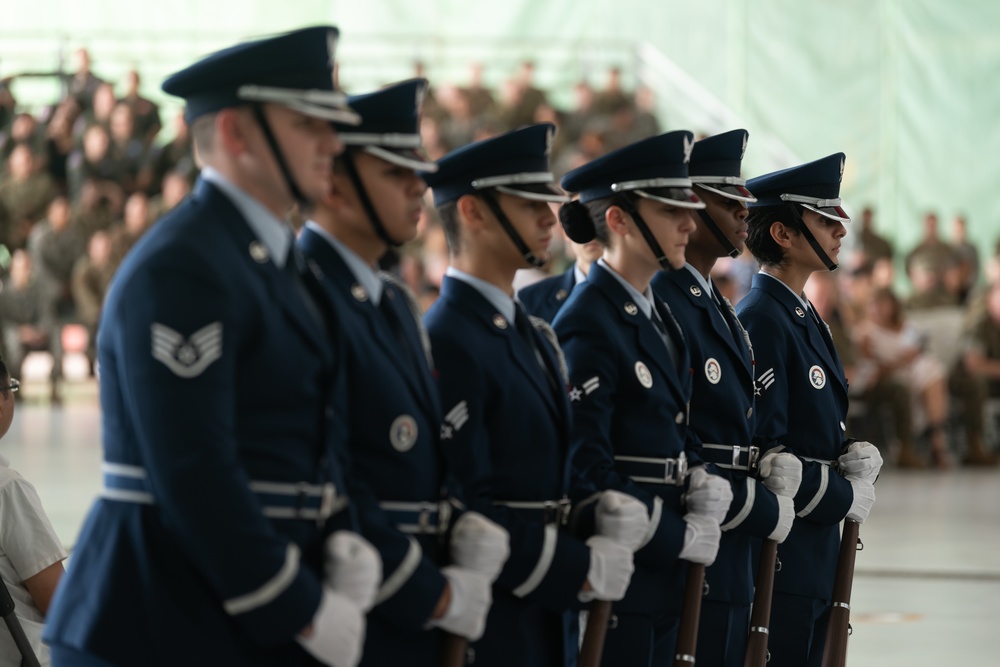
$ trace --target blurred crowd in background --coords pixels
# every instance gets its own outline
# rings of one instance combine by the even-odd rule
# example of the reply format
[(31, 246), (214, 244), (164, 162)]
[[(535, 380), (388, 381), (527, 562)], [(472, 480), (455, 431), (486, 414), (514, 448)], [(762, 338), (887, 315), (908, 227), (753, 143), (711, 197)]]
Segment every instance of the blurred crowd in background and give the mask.
[[(142, 95), (141, 73), (131, 69), (121, 81), (104, 81), (85, 49), (77, 50), (72, 71), (60, 75), (62, 96), (34, 114), (18, 106), (11, 79), (0, 80), (0, 346), (15, 378), (28, 352), (51, 354), (50, 401), (60, 402), (64, 354), (69, 350), (87, 355), (93, 373), (95, 336), (104, 295), (119, 263), (148, 228), (187, 196), (198, 172), (183, 116), (162, 118), (157, 104)], [(923, 240), (914, 248), (897, 248), (879, 233), (877, 208), (867, 207), (849, 228), (848, 251), (838, 272), (814, 276), (806, 290), (831, 329), (851, 384), (852, 418), (893, 446), (902, 465), (992, 464), (1000, 416), (1000, 262), (997, 249), (984, 258), (966, 236), (966, 221), (959, 213), (943, 224), (935, 211), (925, 213)], [(433, 159), (461, 146), (529, 123), (547, 121), (559, 126), (551, 158), (556, 177), (607, 152), (660, 132), (650, 89), (623, 90), (621, 69), (609, 68), (600, 87), (581, 82), (574, 87), (572, 108), (557, 108), (534, 82), (534, 64), (526, 61), (497, 90), (483, 86), (483, 66), (472, 65), (465, 85), (432, 85), (423, 107), (422, 133), (427, 154)], [(418, 240), (384, 258), (384, 267), (398, 272), (426, 307), (434, 301), (448, 261), (445, 237), (428, 201)], [(746, 292), (757, 267), (749, 254), (717, 263), (712, 278), (735, 305)], [(572, 245), (557, 237), (548, 271), (522, 271), (520, 285), (573, 267)], [(418, 62), (413, 76), (426, 75)]]

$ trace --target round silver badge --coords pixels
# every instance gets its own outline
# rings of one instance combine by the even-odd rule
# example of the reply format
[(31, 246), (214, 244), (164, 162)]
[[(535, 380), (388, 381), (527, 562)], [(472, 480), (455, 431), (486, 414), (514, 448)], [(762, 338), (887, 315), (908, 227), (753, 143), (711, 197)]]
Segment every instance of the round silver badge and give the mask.
[(795, 312), (800, 318), (804, 318), (805, 314), (802, 308), (797, 306), (796, 308), (795, 306)]
[(698, 287), (699, 286), (694, 285), (690, 286), (690, 293), (696, 297), (700, 297), (702, 293), (702, 290)]
[(633, 316), (638, 313), (638, 307), (634, 303), (630, 302), (625, 302), (624, 309), (626, 313)]
[(368, 300), (368, 296), (367, 292), (363, 286), (357, 283), (352, 285), (350, 290), (353, 297), (359, 302), (363, 302)]
[(403, 414), (396, 418), (391, 425), (389, 434), (390, 442), (394, 449), (400, 452), (405, 452), (410, 450), (416, 443), (418, 432), (418, 427), (416, 421), (412, 416)]
[(709, 358), (705, 363), (704, 370), (706, 378), (710, 383), (714, 385), (719, 383), (722, 375), (722, 371), (720, 363), (714, 358)]
[(653, 378), (647, 366), (641, 361), (637, 361), (634, 367), (637, 379), (644, 388), (651, 388), (653, 384)]
[(556, 292), (555, 297), (556, 301), (562, 301), (566, 299), (568, 295), (568, 293), (565, 289), (561, 289)]
[(257, 263), (266, 263), (269, 259), (269, 253), (265, 245), (258, 241), (252, 241), (249, 246), (249, 254)]
[(504, 317), (499, 314), (494, 314), (492, 321), (495, 327), (499, 329), (506, 329), (508, 325), (507, 321)]
[(808, 378), (811, 385), (816, 389), (821, 389), (825, 387), (827, 381), (825, 372), (819, 365), (813, 365), (809, 370), (809, 376)]

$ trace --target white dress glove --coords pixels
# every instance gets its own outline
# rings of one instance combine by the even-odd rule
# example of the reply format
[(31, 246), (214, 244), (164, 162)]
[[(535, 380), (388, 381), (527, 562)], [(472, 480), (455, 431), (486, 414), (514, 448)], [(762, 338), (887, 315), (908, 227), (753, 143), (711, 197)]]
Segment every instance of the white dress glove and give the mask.
[(634, 570), (633, 551), (606, 536), (594, 535), (585, 542), (590, 548), (590, 563), (587, 579), (591, 587), (591, 591), (581, 591), (578, 596), (581, 602), (588, 602), (595, 599), (611, 601), (617, 601), (624, 597)]
[(870, 443), (858, 441), (851, 444), (848, 448), (847, 452), (838, 458), (839, 467), (845, 475), (862, 479), (870, 483), (874, 483), (880, 471), (883, 461), (882, 457), (878, 449)]
[(492, 602), (491, 580), (483, 574), (455, 566), (446, 566), (441, 571), (448, 581), (451, 596), (449, 606), (442, 618), (431, 620), (430, 625), (438, 627), (447, 632), (475, 641), (481, 637), (485, 629), (487, 615)]
[(781, 496), (794, 497), (798, 490), (802, 479), (802, 463), (797, 457), (789, 453), (781, 452), (777, 453), (772, 452), (767, 454), (760, 460), (758, 468), (758, 476), (762, 483), (773, 493)]
[(720, 476), (708, 474), (704, 468), (700, 466), (693, 469), (690, 474), (688, 490), (685, 499), (688, 512), (712, 518), (718, 524), (723, 521), (733, 498), (730, 482)]
[(360, 660), (365, 636), (365, 621), (364, 612), (347, 596), (330, 590), (324, 586), (323, 596), (311, 626), (312, 631), (309, 637), (297, 637), (299, 644), (323, 664), (335, 667), (355, 667)]
[(510, 553), (508, 532), (502, 527), (481, 514), (474, 512), (466, 512), (456, 521), (452, 531), (450, 547), (453, 562), (458, 567), (478, 573), (483, 576), (491, 583), (497, 578)]
[(332, 590), (348, 597), (363, 611), (367, 612), (373, 606), (382, 578), (382, 564), (379, 554), (369, 542), (356, 533), (345, 531), (336, 531), (328, 537), (325, 544), (326, 559), (325, 570), (325, 582)]
[(596, 507), (596, 530), (597, 534), (610, 538), (634, 551), (641, 545), (649, 530), (650, 518), (645, 505), (632, 496), (613, 490), (604, 491)]
[(792, 497), (781, 495), (775, 495), (778, 502), (778, 518), (776, 526), (768, 538), (780, 544), (786, 539), (792, 527), (795, 516), (794, 501)]
[(846, 518), (860, 523), (864, 523), (868, 516), (875, 501), (874, 483), (848, 475), (844, 477), (851, 483), (854, 494), (854, 499), (848, 512)]
[(718, 521), (713, 517), (689, 512), (684, 517), (686, 525), (684, 544), (678, 558), (694, 563), (698, 563), (709, 566), (714, 562), (718, 551), (722, 532)]

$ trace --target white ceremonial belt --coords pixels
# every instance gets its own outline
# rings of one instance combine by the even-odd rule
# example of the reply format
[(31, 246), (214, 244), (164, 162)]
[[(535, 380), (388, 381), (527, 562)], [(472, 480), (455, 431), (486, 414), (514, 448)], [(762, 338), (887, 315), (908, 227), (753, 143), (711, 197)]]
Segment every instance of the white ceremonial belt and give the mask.
[[(259, 480), (250, 480), (248, 487), (259, 499), (263, 515), (275, 519), (300, 519), (322, 521), (342, 510), (347, 504), (347, 497), (337, 495), (336, 486), (331, 482), (316, 484), (304, 482), (286, 482)], [(145, 469), (140, 466), (108, 462), (102, 463), (103, 487), (100, 495), (103, 499), (121, 502), (152, 505), (156, 504)]]

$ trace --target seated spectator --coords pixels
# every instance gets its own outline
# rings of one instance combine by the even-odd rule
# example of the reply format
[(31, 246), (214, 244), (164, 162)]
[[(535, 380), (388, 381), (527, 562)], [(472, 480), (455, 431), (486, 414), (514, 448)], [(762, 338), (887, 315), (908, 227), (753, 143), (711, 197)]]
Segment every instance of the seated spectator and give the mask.
[(183, 200), (190, 192), (191, 184), (181, 172), (170, 172), (164, 178), (160, 194), (149, 200), (149, 221), (155, 221), (161, 218)]
[(72, 282), (72, 292), (79, 322), (85, 326), (88, 332), (88, 342), (87, 354), (92, 372), (96, 358), (96, 334), (105, 295), (115, 270), (111, 256), (111, 243), (109, 235), (103, 231), (98, 231), (89, 240), (86, 254), (77, 261), (73, 269)]
[(894, 253), (892, 244), (887, 239), (876, 232), (874, 225), (874, 213), (872, 208), (867, 206), (862, 210), (861, 219), (861, 229), (858, 241), (861, 250), (868, 262), (874, 265), (877, 260), (886, 259), (892, 260)]
[[(817, 312), (828, 325), (833, 342), (841, 361), (848, 383), (852, 409), (857, 407), (856, 399), (864, 403), (870, 414), (878, 415), (887, 410), (891, 416), (895, 438), (898, 445), (897, 466), (907, 468), (922, 468), (927, 464), (916, 451), (913, 432), (913, 416), (909, 389), (877, 361), (861, 354), (858, 344), (849, 333), (853, 326), (856, 312), (850, 309), (841, 301), (836, 278), (830, 272), (813, 273), (804, 289)], [(877, 435), (861, 434), (864, 439), (873, 438)], [(851, 277), (848, 281), (854, 282), (857, 278)], [(878, 433), (885, 438), (888, 434)]]
[(127, 199), (125, 206), (124, 217), (122, 223), (111, 231), (112, 256), (113, 265), (117, 269), (127, 253), (150, 227), (149, 208), (147, 196), (140, 192), (136, 192)]
[[(54, 316), (45, 308), (46, 300), (41, 285), (34, 275), (31, 258), (26, 250), (18, 249), (13, 254), (8, 278), (0, 291), (0, 327), (9, 369), (15, 377), (20, 376), (22, 363), (29, 352), (49, 350), (54, 326)], [(59, 402), (58, 384), (53, 381), (51, 397), (55, 403)], [(57, 374), (57, 366), (61, 367), (61, 358), (53, 366), (53, 374)]]
[(108, 181), (87, 180), (83, 182), (73, 210), (73, 224), (83, 231), (84, 237), (89, 237), (95, 232), (109, 229), (114, 222), (120, 217), (124, 203), (121, 190), (117, 185)]
[(138, 179), (138, 186), (150, 195), (157, 194), (164, 179), (167, 174), (174, 171), (181, 173), (193, 184), (198, 171), (194, 158), (189, 129), (181, 113), (175, 117), (173, 125), (174, 135), (168, 142), (158, 146), (154, 145), (148, 151)]
[(57, 105), (47, 126), (45, 144), (46, 169), (59, 191), (67, 192), (69, 187), (68, 174), (68, 160), (74, 149), (75, 143), (72, 129), (79, 110), (73, 98), (66, 98)]
[(28, 242), (28, 249), (31, 253), (35, 271), (49, 305), (47, 307), (62, 321), (74, 318), (74, 310), (70, 286), (73, 268), (77, 260), (85, 253), (86, 238), (80, 229), (72, 224), (70, 203), (64, 195), (58, 195), (49, 206), (47, 217), (35, 226)]
[(909, 264), (908, 271), (913, 288), (913, 292), (906, 301), (906, 309), (912, 310), (930, 309), (958, 305), (957, 296), (949, 290), (949, 285), (953, 285), (953, 281), (946, 281), (946, 276), (955, 275), (953, 270), (954, 266), (950, 256), (937, 259), (929, 257), (917, 257)]
[(889, 376), (909, 388), (912, 403), (920, 408), (926, 427), (925, 431), (930, 443), (932, 460), (938, 468), (950, 467), (949, 449), (945, 428), (949, 413), (949, 398), (946, 372), (942, 363), (924, 352), (919, 334), (905, 323), (902, 304), (890, 289), (876, 289), (869, 303), (868, 318), (858, 325), (858, 341), (863, 355), (877, 363), (878, 376)]
[(965, 426), (968, 446), (962, 462), (971, 465), (996, 465), (999, 459), (984, 440), (984, 415), (987, 399), (1000, 399), (1000, 283), (995, 283), (987, 290), (984, 311), (969, 327), (963, 341), (964, 351), (953, 374), (953, 390), (961, 398), (963, 421)]
[(56, 192), (52, 180), (47, 173), (39, 172), (37, 168), (37, 158), (28, 145), (20, 143), (12, 152), (8, 162), (8, 175), (0, 184), (0, 242), (10, 249), (23, 247), (33, 223), (43, 215)]
[(127, 195), (135, 191), (138, 187), (137, 180), (140, 170), (146, 160), (146, 149), (141, 140), (134, 137), (134, 119), (131, 107), (127, 104), (122, 102), (115, 105), (110, 118), (110, 135), (109, 156), (115, 164), (115, 170), (118, 175), (119, 183)]
[(141, 96), (139, 90), (141, 80), (138, 72), (133, 68), (126, 73), (125, 78), (126, 93), (118, 102), (126, 104), (131, 110), (134, 119), (133, 138), (138, 139), (144, 147), (150, 146), (162, 126), (158, 106), (150, 100)]
[[(14, 611), (41, 665), (51, 665), (47, 647), (42, 644), (41, 638), (46, 614), (63, 572), (63, 562), (67, 554), (45, 513), (35, 487), (9, 466), (9, 461), (0, 455), (0, 575), (14, 602)], [(0, 358), (0, 439), (6, 434), (12, 422), (15, 410), (14, 394), (19, 386), (17, 380), (12, 379), (5, 363)], [(5, 624), (0, 623), (0, 667), (16, 667), (21, 664), (17, 649)]]
[(91, 59), (88, 50), (80, 47), (74, 54), (75, 72), (67, 77), (64, 83), (67, 94), (75, 99), (81, 109), (90, 110), (97, 89), (105, 82), (94, 75), (91, 69)]
[(117, 170), (118, 165), (110, 154), (110, 139), (107, 131), (101, 125), (94, 125), (87, 129), (83, 137), (82, 148), (75, 150), (68, 159), (67, 170), (71, 198), (76, 200), (85, 181), (94, 181), (104, 190), (121, 189), (119, 184), (120, 176)]

